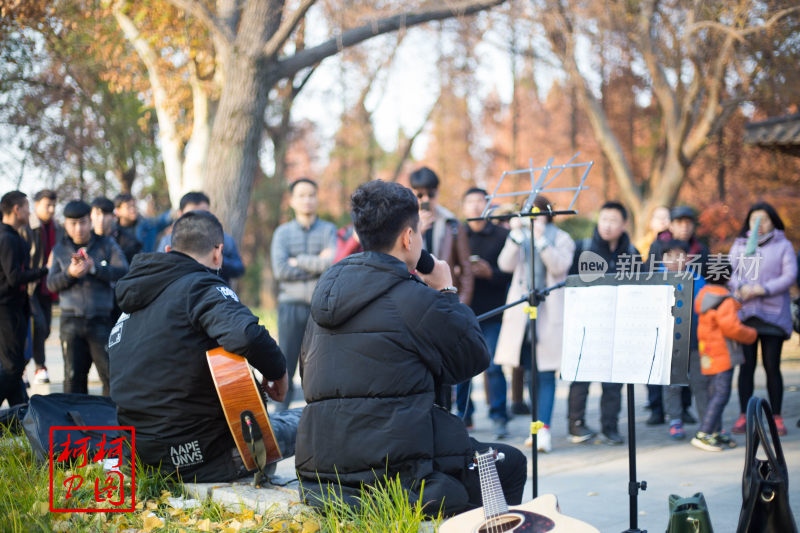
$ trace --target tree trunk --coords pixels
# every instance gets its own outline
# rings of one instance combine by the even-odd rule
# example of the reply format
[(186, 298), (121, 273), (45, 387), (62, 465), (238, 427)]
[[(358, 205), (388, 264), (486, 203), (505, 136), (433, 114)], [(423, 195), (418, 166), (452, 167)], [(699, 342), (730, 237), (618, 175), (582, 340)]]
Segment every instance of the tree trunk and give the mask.
[(263, 129), (263, 119), (267, 102), (267, 88), (261, 83), (264, 77), (255, 59), (238, 51), (226, 72), (226, 78), (211, 136), (205, 189), (214, 200), (214, 208), (217, 215), (236, 241), (240, 241), (244, 228), (249, 199), (257, 165)]

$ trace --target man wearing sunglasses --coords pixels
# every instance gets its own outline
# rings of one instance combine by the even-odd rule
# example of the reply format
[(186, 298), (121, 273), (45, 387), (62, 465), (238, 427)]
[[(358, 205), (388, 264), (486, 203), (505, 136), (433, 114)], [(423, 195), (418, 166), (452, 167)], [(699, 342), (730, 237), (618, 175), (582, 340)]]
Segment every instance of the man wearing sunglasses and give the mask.
[(458, 290), (459, 298), (462, 303), (470, 305), (474, 286), (474, 278), (469, 258), (471, 254), (466, 231), (453, 213), (438, 203), (439, 178), (434, 171), (427, 167), (423, 167), (410, 174), (410, 184), (420, 203), (420, 229), (423, 235), (423, 247), (439, 259), (446, 261), (450, 267), (454, 283)]

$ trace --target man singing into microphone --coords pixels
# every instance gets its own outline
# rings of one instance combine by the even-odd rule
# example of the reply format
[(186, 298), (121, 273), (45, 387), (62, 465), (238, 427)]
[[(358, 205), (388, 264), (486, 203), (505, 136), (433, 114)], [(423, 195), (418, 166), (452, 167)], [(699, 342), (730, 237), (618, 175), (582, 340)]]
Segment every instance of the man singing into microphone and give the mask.
[[(489, 446), (470, 438), (462, 421), (434, 404), (435, 384), (455, 384), (469, 379), (489, 366), (489, 353), (473, 312), (459, 300), (447, 262), (436, 260), (431, 273), (418, 277), (408, 272), (416, 267), (422, 248), (417, 199), (412, 191), (398, 184), (376, 180), (360, 186), (351, 197), (353, 223), (365, 251), (348, 257), (328, 269), (321, 277), (313, 294), (310, 318), (301, 351), (303, 390), (307, 404), (298, 427), (296, 465), (309, 504), (318, 504), (330, 485), (352, 504), (362, 485), (372, 485), (398, 476), (413, 502), (421, 497), (431, 513), (436, 513), (441, 504), (446, 515), (482, 505), (478, 472), (467, 468), (476, 450), (484, 453)], [(506, 456), (496, 467), (508, 504), (520, 503), (527, 472), (525, 456), (510, 445), (492, 444)]]

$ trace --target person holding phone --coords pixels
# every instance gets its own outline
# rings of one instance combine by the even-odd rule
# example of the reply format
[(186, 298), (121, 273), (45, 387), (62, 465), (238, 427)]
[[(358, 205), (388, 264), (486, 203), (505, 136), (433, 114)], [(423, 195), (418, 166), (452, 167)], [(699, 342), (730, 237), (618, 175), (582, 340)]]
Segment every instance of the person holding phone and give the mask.
[(112, 314), (114, 299), (112, 284), (128, 271), (128, 263), (121, 248), (111, 237), (94, 234), (90, 219), (91, 206), (79, 199), (68, 202), (64, 209), (64, 224), (65, 236), (52, 250), (50, 272), (47, 279), (47, 286), (50, 291), (59, 292), (61, 312), (60, 333), (64, 365), (64, 393), (88, 393), (88, 374), (92, 364), (96, 366), (103, 388), (103, 395), (109, 396), (109, 373), (106, 347), (112, 326)]
[(470, 305), (474, 287), (474, 276), (469, 258), (471, 254), (465, 229), (452, 212), (440, 205), (438, 201), (439, 179), (435, 172), (426, 166), (411, 173), (409, 179), (410, 185), (419, 201), (419, 210), (424, 249), (449, 264), (455, 285), (458, 289), (460, 302)]

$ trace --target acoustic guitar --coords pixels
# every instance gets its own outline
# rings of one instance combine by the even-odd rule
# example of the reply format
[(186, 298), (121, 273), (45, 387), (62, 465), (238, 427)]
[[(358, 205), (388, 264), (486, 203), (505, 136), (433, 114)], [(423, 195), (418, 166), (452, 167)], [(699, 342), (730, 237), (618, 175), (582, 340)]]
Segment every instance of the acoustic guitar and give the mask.
[(525, 504), (509, 508), (503, 494), (495, 466), (497, 453), (491, 448), (484, 454), (476, 453), (475, 461), (479, 470), (482, 499), (484, 506), (455, 516), (444, 522), (439, 529), (440, 533), (492, 533), (499, 532), (534, 533), (600, 533), (597, 529), (579, 520), (563, 515), (559, 511), (556, 496), (551, 494), (543, 495)]
[(266, 452), (266, 464), (260, 466), (262, 468), (281, 459), (282, 455), (272, 430), (268, 417), (262, 390), (257, 383), (250, 367), (245, 358), (225, 351), (222, 346), (206, 352), (208, 363), (221, 404), (230, 430), (245, 467), (249, 470), (255, 470), (259, 468), (253, 455), (251, 446), (246, 435), (251, 433), (247, 428), (253, 428), (256, 439), (262, 438)]

